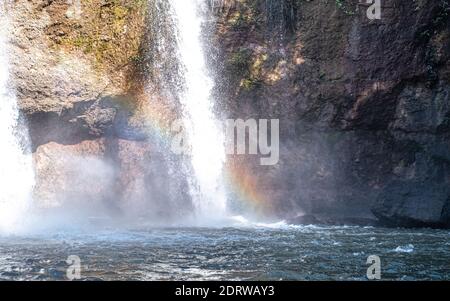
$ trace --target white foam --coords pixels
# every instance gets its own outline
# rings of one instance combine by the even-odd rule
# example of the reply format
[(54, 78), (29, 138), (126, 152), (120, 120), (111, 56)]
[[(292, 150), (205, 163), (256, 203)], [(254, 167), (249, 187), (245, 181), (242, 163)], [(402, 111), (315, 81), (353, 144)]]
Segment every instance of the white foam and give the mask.
[(409, 244), (405, 246), (398, 246), (395, 250), (394, 248), (394, 252), (401, 253), (410, 253), (414, 252), (414, 246), (415, 245)]

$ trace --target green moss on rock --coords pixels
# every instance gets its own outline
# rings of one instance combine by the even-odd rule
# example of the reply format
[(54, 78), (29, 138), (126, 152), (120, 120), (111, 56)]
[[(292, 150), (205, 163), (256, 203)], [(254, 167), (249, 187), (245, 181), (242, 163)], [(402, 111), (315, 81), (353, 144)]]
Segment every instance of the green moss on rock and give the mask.
[(54, 48), (66, 51), (83, 53), (94, 60), (94, 67), (111, 72), (121, 72), (138, 60), (143, 33), (145, 29), (145, 20), (147, 9), (147, 0), (81, 0), (81, 13), (79, 19), (68, 14), (72, 6), (65, 1), (54, 1), (46, 8), (52, 20), (51, 24), (47, 29), (47, 33)]

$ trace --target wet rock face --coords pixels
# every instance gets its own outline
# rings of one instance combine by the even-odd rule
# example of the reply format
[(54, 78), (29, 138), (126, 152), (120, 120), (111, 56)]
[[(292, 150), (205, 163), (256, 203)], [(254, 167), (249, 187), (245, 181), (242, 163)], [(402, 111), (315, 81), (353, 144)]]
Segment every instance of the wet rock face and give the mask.
[[(145, 135), (142, 126), (131, 126), (130, 122), (137, 110), (137, 85), (130, 86), (134, 59), (140, 46), (140, 33), (144, 31), (143, 18), (145, 11), (144, 1), (82, 1), (80, 18), (73, 17), (75, 1), (56, 0), (52, 1), (24, 1), (11, 2), (8, 8), (11, 25), (11, 38), (10, 49), (12, 78), (20, 108), (28, 124), (35, 164), (37, 184), (35, 191), (36, 207), (41, 208), (71, 207), (76, 208), (103, 208), (105, 212), (121, 208), (116, 204), (129, 195), (117, 196), (112, 188), (119, 187), (129, 188), (122, 179), (121, 173), (133, 174), (128, 168), (120, 169), (124, 160), (123, 152), (116, 156), (114, 145), (121, 139), (129, 139), (130, 144), (139, 144)], [(96, 25), (115, 38), (97, 38), (93, 29)], [(143, 146), (129, 147), (129, 155), (141, 156)], [(132, 186), (144, 195), (143, 202), (150, 200), (143, 187)], [(143, 168), (143, 164), (133, 169)], [(147, 146), (145, 153), (151, 151)], [(143, 156), (147, 161), (150, 156)]]
[[(252, 169), (256, 176), (266, 179), (266, 195), (270, 195), (279, 210), (277, 214), (283, 217), (302, 215), (334, 220), (352, 217), (377, 218), (386, 225), (403, 226), (448, 226), (448, 201), (450, 194), (450, 109), (449, 105), (450, 5), (448, 1), (419, 1), (404, 3), (389, 0), (383, 1), (381, 20), (369, 20), (363, 7), (343, 0), (343, 8), (332, 1), (327, 3), (312, 1), (286, 1), (277, 27), (270, 26), (274, 19), (266, 1), (236, 1), (218, 11), (215, 52), (211, 60), (220, 66), (217, 73), (227, 75), (226, 79), (217, 81), (216, 92), (232, 118), (279, 118), (281, 127), (281, 163), (269, 171), (257, 166)], [(288, 21), (294, 11), (296, 23), (292, 27)], [(279, 187), (277, 194), (268, 187)]]
[(438, 227), (445, 227), (449, 225), (448, 214), (446, 207), (448, 206), (448, 199), (449, 191), (447, 183), (441, 183), (436, 178), (436, 182), (426, 181), (421, 182), (417, 181), (408, 183), (402, 182), (394, 182), (390, 183), (379, 197), (377, 202), (373, 208), (374, 213), (382, 223), (392, 226), (421, 227), (425, 226)]
[(108, 161), (116, 168), (116, 180), (113, 188), (114, 196), (110, 201), (114, 204), (122, 216), (135, 222), (140, 218), (139, 223), (168, 223), (178, 220), (192, 211), (191, 204), (187, 189), (188, 185), (179, 165), (181, 161), (174, 158), (168, 159), (167, 154), (163, 152), (153, 143), (142, 141), (133, 141), (122, 139), (114, 139), (109, 142), (109, 150)]
[(54, 24), (51, 8), (52, 3), (57, 3), (65, 1), (49, 1), (48, 6), (42, 6), (43, 1), (16, 1), (10, 8), (10, 17), (12, 25), (11, 58), (13, 78), (21, 108), (27, 115), (39, 112), (54, 112), (58, 113), (66, 109), (71, 109), (75, 103), (96, 100), (99, 96), (117, 95), (123, 93), (116, 82), (114, 86), (112, 76), (95, 68), (93, 63), (89, 56), (80, 53), (65, 51), (62, 45), (58, 47), (51, 44), (51, 38), (46, 31)]
[(105, 140), (97, 140), (87, 141), (87, 140), (75, 145), (63, 145), (52, 142), (39, 147), (34, 154), (37, 181), (35, 191), (35, 195), (39, 201), (38, 207), (43, 208), (56, 208), (69, 205), (83, 203), (77, 208), (80, 209), (85, 205), (94, 207), (102, 205), (102, 202), (106, 202), (111, 196), (111, 188), (114, 182), (114, 169), (103, 160), (105, 153)]
[(47, 1), (16, 1), (8, 7), (11, 26), (11, 39), (10, 48), (12, 77), (20, 107), (29, 121), (34, 148), (51, 141), (74, 142), (89, 138), (93, 139), (111, 134), (111, 129), (119, 122), (123, 125), (125, 115), (132, 115), (138, 102), (139, 79), (134, 77), (135, 62), (140, 50), (141, 36), (144, 31), (144, 20), (146, 9), (145, 1), (81, 1), (81, 6), (77, 8), (76, 1), (67, 1), (63, 0)]
[[(308, 216), (307, 222), (339, 223), (350, 221), (360, 224), (377, 218), (386, 226), (448, 226), (450, 218), (450, 101), (450, 41), (448, 0), (428, 0), (403, 2), (384, 0), (381, 20), (368, 20), (363, 8), (347, 0), (342, 7), (334, 1), (281, 1), (245, 0), (241, 1), (221, 1), (223, 7), (216, 8), (217, 22), (212, 22), (205, 32), (214, 40), (211, 50), (211, 66), (217, 66), (215, 95), (224, 118), (280, 118), (281, 134), (280, 164), (272, 167), (261, 167), (256, 163), (249, 167), (252, 181), (270, 206), (268, 213), (285, 218)], [(39, 182), (36, 190), (43, 207), (60, 206), (62, 201), (74, 199), (78, 190), (69, 183), (87, 184), (98, 181), (98, 187), (79, 192), (91, 203), (118, 202), (118, 212), (128, 207), (143, 208), (166, 217), (167, 201), (173, 207), (188, 208), (185, 182), (181, 179), (168, 183), (179, 168), (147, 142), (143, 104), (139, 101), (142, 79), (132, 74), (137, 63), (139, 76), (153, 74), (144, 69), (152, 66), (145, 43), (151, 42), (153, 28), (145, 28), (144, 1), (85, 1), (81, 19), (74, 19), (68, 1), (18, 0), (11, 7), (12, 38), (11, 45), (12, 74), (20, 106), (29, 123)], [(93, 172), (85, 176), (88, 181), (77, 178), (79, 164), (64, 161), (58, 154), (94, 160), (110, 171), (105, 175)], [(96, 37), (90, 35), (96, 26), (103, 29)], [(141, 203), (152, 202), (156, 206), (148, 208)], [(134, 206), (121, 205), (134, 201)], [(168, 190), (178, 191), (173, 196)]]
[(78, 143), (71, 145), (52, 142), (39, 146), (33, 154), (37, 183), (34, 191), (35, 205), (36, 209), (51, 210), (63, 210), (67, 216), (73, 216), (112, 217), (119, 221), (153, 223), (174, 221), (192, 211), (187, 192), (187, 184), (184, 177), (175, 177), (174, 174), (179, 174), (180, 169), (173, 161), (169, 162), (165, 156), (157, 151), (147, 142), (126, 140), (118, 138), (100, 138), (91, 140), (84, 140)]

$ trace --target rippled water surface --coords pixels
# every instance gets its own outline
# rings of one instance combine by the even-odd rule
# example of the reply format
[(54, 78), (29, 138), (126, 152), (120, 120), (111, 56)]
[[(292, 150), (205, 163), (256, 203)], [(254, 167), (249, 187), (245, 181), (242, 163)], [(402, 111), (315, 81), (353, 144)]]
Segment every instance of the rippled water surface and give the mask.
[(450, 280), (450, 232), (438, 230), (404, 230), (352, 227), (285, 227), (228, 228), (154, 229), (134, 231), (71, 232), (62, 234), (0, 237), (0, 280), (66, 280), (67, 256), (76, 254), (81, 260), (81, 274), (84, 280), (365, 280), (368, 255), (378, 255), (381, 259), (383, 279), (388, 280)]

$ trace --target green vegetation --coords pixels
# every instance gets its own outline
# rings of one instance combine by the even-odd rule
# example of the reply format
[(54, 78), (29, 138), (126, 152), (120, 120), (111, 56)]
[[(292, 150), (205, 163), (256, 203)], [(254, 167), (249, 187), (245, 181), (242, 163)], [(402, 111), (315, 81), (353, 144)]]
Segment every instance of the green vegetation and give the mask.
[(262, 16), (259, 10), (259, 1), (241, 1), (240, 4), (240, 9), (234, 12), (231, 16), (227, 21), (233, 30), (238, 31), (243, 30), (247, 30), (252, 27), (258, 28), (260, 25), (262, 20)]
[(346, 3), (349, 1), (341, 0), (335, 0), (336, 6), (341, 10), (348, 16), (355, 15), (356, 13), (355, 9), (350, 9), (350, 5), (355, 6), (355, 4), (354, 2)]
[(59, 45), (70, 51), (80, 51), (93, 57), (98, 68), (109, 68), (118, 69), (128, 64), (137, 60), (139, 56), (139, 50), (142, 38), (147, 5), (147, 0), (82, 0), (82, 18), (78, 19), (66, 20), (55, 20), (57, 24), (66, 24), (63, 29), (64, 35), (52, 37), (56, 45)]
[(229, 61), (229, 63), (232, 69), (233, 73), (238, 74), (245, 75), (249, 75), (249, 70), (251, 62), (252, 52), (251, 50), (244, 48), (240, 48), (237, 52), (233, 53)]
[(228, 62), (229, 68), (234, 77), (240, 79), (239, 85), (242, 89), (246, 91), (250, 91), (260, 87), (263, 81), (262, 77), (263, 65), (268, 60), (268, 56), (264, 54), (255, 54), (252, 50), (245, 48), (240, 48), (239, 50), (232, 54)]

